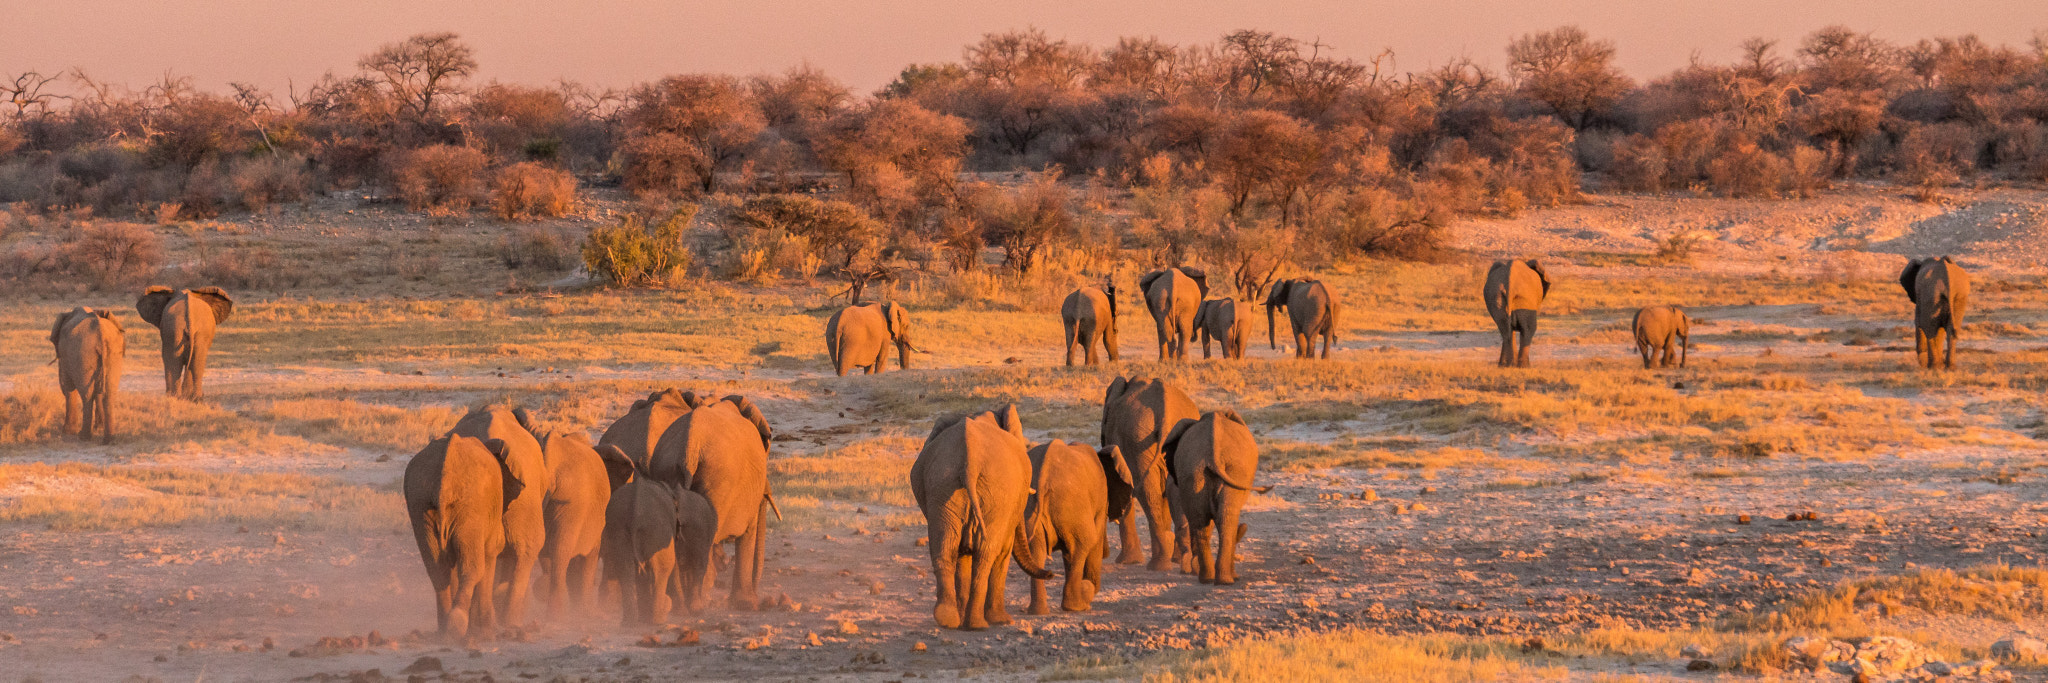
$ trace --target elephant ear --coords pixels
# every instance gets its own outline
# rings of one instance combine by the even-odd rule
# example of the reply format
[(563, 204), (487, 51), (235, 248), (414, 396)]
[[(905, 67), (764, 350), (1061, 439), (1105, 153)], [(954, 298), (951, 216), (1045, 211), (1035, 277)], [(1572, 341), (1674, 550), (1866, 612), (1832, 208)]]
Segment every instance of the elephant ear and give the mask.
[(59, 342), (63, 334), (64, 329), (68, 326), (69, 321), (82, 309), (75, 309), (72, 311), (61, 313), (57, 316), (50, 331), (49, 338), (54, 347)]
[(500, 439), (488, 439), (482, 441), (483, 446), (490, 452), (499, 465), (503, 490), (503, 505), (509, 506), (524, 491), (525, 483), (517, 478), (507, 461), (509, 450), (506, 443)]
[(530, 415), (523, 407), (512, 407), (511, 412), (517, 424), (531, 434), (538, 434)]
[(1096, 451), (1102, 465), (1107, 482), (1108, 506), (1108, 519), (1121, 519), (1130, 506), (1134, 484), (1134, 479), (1130, 472), (1119, 447), (1112, 445)]
[(1201, 296), (1206, 297), (1209, 291), (1206, 272), (1204, 270), (1183, 266), (1178, 269), (1185, 275), (1196, 282)]
[(1899, 282), (1911, 302), (1917, 304), (1917, 294), (1914, 283), (1923, 265), (1922, 261), (1914, 260), (1909, 262), (1900, 275)]
[(1295, 280), (1291, 279), (1282, 279), (1270, 285), (1269, 293), (1263, 305), (1270, 308), (1284, 306), (1290, 289)]
[(1002, 412), (996, 414), (997, 423), (1019, 439), (1024, 439), (1022, 424), (1017, 407), (1014, 403), (1006, 406)]
[(729, 395), (722, 400), (731, 403), (739, 410), (740, 414), (753, 424), (765, 448), (769, 447), (772, 441), (773, 432), (760, 410), (748, 398), (738, 395)]
[(595, 448), (606, 470), (611, 489), (615, 490), (639, 477), (639, 465), (615, 444), (605, 444)]
[(705, 400), (693, 391), (685, 391), (680, 394), (682, 402), (693, 410), (700, 408), (705, 404)]
[(1107, 301), (1112, 322), (1116, 318), (1118, 305), (1117, 298), (1117, 289), (1113, 281), (1106, 280), (1101, 288)]
[(1115, 401), (1122, 396), (1135, 378), (1126, 378), (1122, 376), (1117, 376), (1108, 386), (1105, 393), (1105, 405)]
[(1244, 419), (1234, 409), (1226, 408), (1214, 412), (1220, 419), (1226, 419), (1237, 423), (1241, 425), (1249, 426)]
[(1152, 283), (1164, 275), (1169, 271), (1154, 271), (1141, 276), (1139, 283), (1140, 290), (1149, 296)]
[(967, 418), (967, 414), (948, 414), (939, 416), (935, 419), (933, 427), (927, 438), (927, 441), (937, 437), (938, 435)]
[(1551, 286), (1552, 282), (1543, 268), (1536, 259), (1530, 259), (1526, 261), (1526, 265), (1537, 274), (1542, 285), (1543, 295), (1546, 299)]
[(1175, 425), (1169, 432), (1167, 437), (1161, 442), (1160, 451), (1166, 467), (1169, 481), (1177, 482), (1177, 473), (1176, 469), (1177, 453), (1181, 439), (1190, 428), (1197, 424), (1197, 420), (1184, 418)]
[(149, 286), (137, 301), (136, 308), (142, 319), (154, 326), (161, 327), (163, 311), (175, 294), (170, 288), (163, 286)]
[(190, 294), (204, 299), (212, 310), (216, 324), (223, 322), (231, 315), (234, 305), (232, 298), (221, 288), (216, 286), (210, 286), (190, 290)]

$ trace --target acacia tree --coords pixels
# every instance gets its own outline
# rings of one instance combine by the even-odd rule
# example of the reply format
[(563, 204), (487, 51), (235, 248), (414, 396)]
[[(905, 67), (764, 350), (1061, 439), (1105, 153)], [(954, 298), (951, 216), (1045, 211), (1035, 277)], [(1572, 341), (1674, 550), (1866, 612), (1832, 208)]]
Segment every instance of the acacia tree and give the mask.
[(1608, 111), (1632, 88), (1632, 83), (1614, 64), (1616, 49), (1613, 41), (1592, 39), (1578, 26), (1565, 26), (1551, 31), (1520, 36), (1508, 46), (1509, 71), (1519, 82), (1519, 92), (1524, 96), (1548, 106), (1561, 119), (1576, 130), (1583, 130), (1595, 115)]
[(955, 179), (967, 147), (968, 125), (958, 117), (933, 112), (905, 99), (882, 99), (835, 117), (824, 134), (812, 141), (815, 153), (826, 167), (846, 175), (850, 194), (879, 216), (894, 220), (919, 201), (940, 204), (952, 201)]
[(1253, 110), (1243, 114), (1222, 134), (1206, 165), (1230, 196), (1232, 215), (1241, 213), (1255, 192), (1264, 192), (1274, 206), (1280, 209), (1283, 219), (1289, 218), (1295, 197), (1323, 162), (1323, 146), (1314, 131), (1288, 115), (1264, 110)]
[(729, 166), (753, 148), (766, 126), (766, 121), (756, 101), (737, 78), (719, 75), (677, 75), (637, 88), (631, 96), (633, 103), (624, 116), (631, 136), (672, 136), (694, 147), (695, 153), (684, 165), (692, 172), (701, 191), (708, 192), (715, 188), (715, 172)]
[(471, 48), (450, 32), (418, 34), (399, 42), (385, 45), (359, 60), (358, 67), (379, 77), (404, 112), (409, 113), (415, 121), (430, 121), (435, 112), (436, 102), (456, 92), (460, 81), (473, 74), (478, 67)]

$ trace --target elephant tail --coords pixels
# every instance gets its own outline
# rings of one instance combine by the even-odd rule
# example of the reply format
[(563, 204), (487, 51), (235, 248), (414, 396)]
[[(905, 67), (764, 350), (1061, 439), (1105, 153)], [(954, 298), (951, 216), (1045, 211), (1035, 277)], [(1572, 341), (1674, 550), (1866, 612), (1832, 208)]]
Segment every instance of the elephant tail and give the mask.
[(1252, 487), (1249, 482), (1239, 482), (1234, 480), (1217, 467), (1212, 464), (1204, 468), (1208, 474), (1228, 487), (1237, 489), (1263, 493), (1271, 490), (1272, 486), (1260, 487)]

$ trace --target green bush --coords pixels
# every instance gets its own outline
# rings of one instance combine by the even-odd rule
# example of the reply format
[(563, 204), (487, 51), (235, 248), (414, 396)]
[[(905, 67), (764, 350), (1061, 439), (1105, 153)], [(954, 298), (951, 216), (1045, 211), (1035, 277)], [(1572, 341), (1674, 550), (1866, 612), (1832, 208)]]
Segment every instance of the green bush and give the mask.
[(629, 214), (622, 222), (593, 230), (583, 244), (583, 260), (591, 274), (617, 286), (636, 287), (665, 285), (684, 274), (690, 265), (693, 255), (683, 243), (683, 231), (697, 213), (697, 204), (683, 204), (660, 223), (650, 227), (638, 214)]

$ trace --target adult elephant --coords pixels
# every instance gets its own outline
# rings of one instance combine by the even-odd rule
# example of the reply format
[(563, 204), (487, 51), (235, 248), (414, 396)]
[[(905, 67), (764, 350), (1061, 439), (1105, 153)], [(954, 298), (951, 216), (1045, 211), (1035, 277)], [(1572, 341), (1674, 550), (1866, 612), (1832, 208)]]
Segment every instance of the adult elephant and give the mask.
[(438, 627), (442, 637), (474, 641), (494, 637), (497, 618), (492, 596), (499, 558), (505, 545), (504, 502), (521, 496), (526, 488), (506, 463), (506, 444), (501, 440), (452, 435), (433, 440), (407, 463), (402, 486), (410, 523), (427, 573), (435, 591)]
[(1032, 469), (1032, 492), (1026, 504), (1023, 535), (1014, 553), (1020, 567), (1031, 577), (1031, 602), (1027, 613), (1041, 615), (1050, 613), (1047, 592), (1046, 566), (1054, 552), (1064, 552), (1066, 572), (1061, 609), (1068, 611), (1087, 611), (1100, 588), (1102, 562), (1106, 556), (1107, 522), (1121, 517), (1130, 504), (1131, 476), (1121, 453), (1114, 445), (1097, 450), (1056, 439), (1028, 451)]
[(1076, 346), (1082, 350), (1086, 365), (1093, 366), (1099, 364), (1096, 348), (1098, 340), (1108, 360), (1113, 363), (1119, 360), (1116, 310), (1117, 312), (1116, 289), (1114, 283), (1105, 283), (1102, 287), (1089, 286), (1073, 291), (1063, 302), (1061, 312), (1067, 366), (1074, 366)]
[(843, 376), (856, 367), (865, 368), (866, 374), (877, 374), (885, 371), (888, 348), (893, 345), (897, 351), (900, 369), (910, 369), (910, 356), (915, 350), (906, 308), (894, 301), (850, 306), (833, 314), (827, 321), (826, 342), (829, 355), (837, 376)]
[[(1183, 420), (1199, 419), (1201, 413), (1183, 388), (1160, 379), (1136, 376), (1115, 378), (1105, 392), (1102, 445), (1117, 448), (1125, 460), (1136, 498), (1148, 521), (1152, 543), (1149, 569), (1165, 570), (1184, 555), (1185, 545), (1177, 543), (1183, 524), (1171, 486), (1162, 445), (1170, 430)], [(1119, 563), (1132, 564), (1141, 560), (1135, 510), (1126, 508), (1120, 518), (1122, 530)]]
[[(1489, 269), (1483, 293), (1483, 300), (1501, 335), (1501, 350), (1498, 362), (1500, 367), (1529, 367), (1528, 350), (1536, 331), (1538, 311), (1551, 286), (1551, 280), (1538, 262), (1532, 260), (1502, 260), (1494, 262)], [(1519, 350), (1514, 344), (1519, 333)]]
[(1641, 308), (1631, 323), (1636, 346), (1646, 369), (1657, 367), (1673, 367), (1675, 358), (1677, 367), (1684, 368), (1689, 354), (1689, 330), (1690, 320), (1682, 308), (1674, 305), (1661, 305)]
[(104, 443), (112, 443), (114, 430), (113, 408), (125, 356), (125, 330), (111, 311), (80, 307), (57, 316), (49, 336), (57, 357), (59, 387), (65, 403), (64, 433), (88, 441), (96, 430)]
[(598, 564), (607, 508), (612, 490), (604, 463), (585, 435), (578, 431), (565, 433), (545, 433), (538, 438), (550, 482), (542, 507), (545, 522), (545, 538), (540, 557), (540, 567), (547, 580), (547, 608), (551, 620), (565, 617), (565, 603), (579, 610), (586, 609), (586, 601), (598, 584)]
[(661, 437), (675, 420), (684, 414), (702, 405), (702, 400), (693, 393), (668, 388), (648, 394), (646, 398), (634, 401), (627, 413), (606, 429), (599, 439), (598, 446), (615, 446), (644, 471), (652, 454)]
[(1315, 339), (1321, 336), (1322, 346), (1320, 358), (1327, 359), (1336, 333), (1341, 304), (1323, 282), (1311, 279), (1286, 279), (1273, 284), (1264, 305), (1267, 309), (1269, 328), (1269, 348), (1277, 348), (1275, 313), (1282, 308), (1287, 311), (1296, 348), (1295, 358), (1315, 358)]
[(1203, 350), (1203, 359), (1211, 358), (1210, 344), (1213, 340), (1220, 346), (1223, 357), (1227, 359), (1244, 359), (1245, 345), (1244, 327), (1246, 320), (1243, 308), (1232, 298), (1204, 300), (1198, 310), (1196, 324), (1197, 337)]
[(203, 395), (202, 382), (208, 354), (217, 326), (231, 315), (234, 303), (226, 292), (217, 286), (175, 291), (163, 286), (150, 286), (137, 301), (136, 308), (142, 319), (159, 329), (162, 343), (161, 349), (167, 394), (194, 401)]
[[(1258, 463), (1257, 447), (1246, 423), (1235, 411), (1225, 410), (1205, 414), (1198, 420), (1185, 421), (1176, 426), (1164, 445), (1186, 521), (1200, 582), (1227, 585), (1235, 583), (1234, 561), (1236, 547), (1248, 529), (1240, 520), (1242, 509), (1252, 492), (1269, 490), (1252, 486)], [(1209, 544), (1212, 531), (1219, 541), (1212, 555)]]
[(495, 590), (502, 590), (503, 617), (506, 624), (516, 627), (526, 624), (526, 609), (533, 580), (533, 571), (545, 545), (547, 532), (545, 501), (552, 482), (542, 449), (533, 431), (531, 420), (524, 409), (502, 404), (475, 406), (455, 425), (448, 435), (502, 441), (505, 452), (501, 457), (512, 476), (523, 484), (522, 490), (506, 499), (503, 506), (504, 548), (500, 556)]
[[(765, 557), (766, 518), (772, 504), (767, 475), (767, 458), (773, 432), (760, 411), (747, 398), (734, 395), (704, 404), (677, 417), (663, 434), (650, 459), (647, 474), (653, 481), (672, 484), (706, 497), (716, 512), (717, 526), (709, 544), (735, 543), (729, 601), (731, 609), (752, 610), (759, 607), (758, 588)], [(697, 611), (705, 604), (713, 579), (706, 579), (699, 593), (685, 596), (689, 610)], [(716, 577), (706, 554), (706, 576)], [(695, 572), (695, 567), (682, 567), (681, 572)]]
[[(1000, 413), (986, 412), (966, 417), (948, 417), (937, 420), (911, 469), (909, 479), (914, 498), (927, 519), (929, 550), (937, 592), (933, 616), (940, 627), (979, 630), (1011, 622), (1004, 604), (1007, 569), (1020, 536), (1033, 471), (1014, 404)], [(1050, 578), (1051, 574), (1042, 572), (1034, 578)]]
[[(1916, 363), (1928, 369), (1934, 369), (1938, 362), (1943, 369), (1952, 369), (1954, 349), (1957, 334), (1968, 305), (1970, 276), (1948, 256), (1910, 261), (1900, 275), (1900, 283), (1915, 308), (1914, 322)], [(1945, 348), (1937, 359), (1937, 347), (1945, 343)]]
[(1194, 268), (1180, 266), (1148, 273), (1140, 278), (1139, 285), (1145, 297), (1147, 308), (1155, 322), (1160, 360), (1185, 360), (1187, 343), (1193, 339), (1197, 312), (1208, 291), (1205, 272)]

